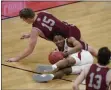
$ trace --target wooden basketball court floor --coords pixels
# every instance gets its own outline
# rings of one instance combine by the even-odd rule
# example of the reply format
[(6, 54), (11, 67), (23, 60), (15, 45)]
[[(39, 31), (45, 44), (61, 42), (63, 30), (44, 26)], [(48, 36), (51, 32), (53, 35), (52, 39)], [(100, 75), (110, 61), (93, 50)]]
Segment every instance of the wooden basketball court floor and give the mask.
[[(103, 46), (108, 46), (111, 50), (111, 2), (77, 2), (79, 3), (75, 3), (59, 7), (47, 10), (47, 11), (51, 13), (61, 20), (64, 20), (70, 23), (74, 24), (80, 28), (82, 35), (82, 36), (87, 43), (98, 49)], [(28, 39), (26, 40), (20, 40), (20, 37), (22, 33), (30, 32), (31, 28), (31, 25), (26, 24), (26, 23), (19, 19), (19, 17), (16, 17), (8, 19), (2, 21), (2, 64), (8, 65), (33, 71), (35, 71), (37, 64), (49, 64), (47, 57), (50, 51), (54, 49), (55, 47), (56, 46), (52, 43), (39, 38), (38, 42), (34, 51), (31, 55), (24, 59), (18, 62), (14, 62), (10, 63), (6, 62), (6, 61), (8, 58), (16, 56), (18, 54), (23, 51), (28, 44)], [(6, 89), (10, 90), (15, 89), (13, 90), (22, 89), (31, 89), (29, 90), (36, 89), (46, 89), (50, 90), (59, 89), (68, 90), (72, 90), (72, 84), (74, 83), (70, 82), (75, 79), (76, 76), (74, 75), (64, 76), (63, 79), (59, 79), (51, 81), (47, 83), (38, 83), (34, 81), (33, 82), (32, 76), (34, 73), (29, 72), (10, 67), (2, 65), (2, 89)], [(82, 85), (80, 86), (81, 90), (86, 86)], [(111, 63), (109, 66), (111, 67)], [(96, 63), (96, 58), (95, 61)]]

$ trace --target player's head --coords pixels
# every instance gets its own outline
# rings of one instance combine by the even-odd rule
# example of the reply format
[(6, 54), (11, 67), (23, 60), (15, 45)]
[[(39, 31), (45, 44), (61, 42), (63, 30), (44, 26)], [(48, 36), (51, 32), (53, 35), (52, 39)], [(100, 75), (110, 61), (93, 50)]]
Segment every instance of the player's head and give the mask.
[(22, 9), (19, 13), (20, 18), (24, 20), (26, 23), (30, 24), (34, 22), (34, 20), (35, 14), (33, 10), (29, 8), (26, 8)]
[(56, 45), (56, 46), (60, 48), (64, 47), (65, 38), (64, 34), (63, 34), (59, 32), (55, 32), (53, 35), (53, 41)]
[(109, 47), (103, 47), (99, 49), (98, 54), (98, 62), (99, 64), (104, 66), (108, 64), (109, 64), (110, 60), (111, 52), (108, 48)]

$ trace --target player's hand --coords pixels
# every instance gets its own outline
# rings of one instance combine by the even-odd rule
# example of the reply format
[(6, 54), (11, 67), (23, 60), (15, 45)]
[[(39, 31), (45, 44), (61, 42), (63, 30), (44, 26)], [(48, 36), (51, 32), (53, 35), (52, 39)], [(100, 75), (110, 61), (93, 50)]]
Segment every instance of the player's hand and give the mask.
[(73, 85), (73, 90), (79, 90), (78, 86)]
[(10, 58), (7, 60), (5, 61), (10, 62), (18, 62), (19, 60), (18, 59), (14, 57), (15, 58)]
[(67, 51), (63, 52), (64, 59), (65, 58), (69, 57), (68, 56), (68, 52)]
[(30, 38), (30, 34), (23, 34), (20, 39), (25, 39)]

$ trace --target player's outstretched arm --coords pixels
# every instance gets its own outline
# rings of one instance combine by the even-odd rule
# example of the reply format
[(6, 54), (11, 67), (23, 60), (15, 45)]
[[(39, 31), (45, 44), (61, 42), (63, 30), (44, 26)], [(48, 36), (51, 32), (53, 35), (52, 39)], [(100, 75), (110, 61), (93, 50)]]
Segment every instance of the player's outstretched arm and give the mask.
[(84, 69), (81, 73), (76, 79), (73, 84), (73, 90), (79, 90), (79, 83), (80, 85), (85, 78)]
[(85, 67), (82, 72), (80, 74), (76, 79), (73, 84), (73, 90), (78, 90), (79, 89), (79, 85), (83, 82), (84, 79), (86, 79), (86, 77), (90, 69), (90, 66), (92, 65), (88, 65), (86, 69)]
[(23, 53), (21, 53), (17, 56), (13, 58), (10, 58), (6, 61), (11, 62), (15, 62), (20, 60), (26, 57), (32, 53), (35, 47), (37, 41), (38, 33), (36, 29), (34, 27), (31, 32), (29, 43), (28, 47), (25, 49)]
[(70, 37), (69, 39), (68, 37), (68, 42), (72, 44), (74, 47), (74, 48), (69, 51), (68, 52), (69, 55), (77, 52), (81, 50), (82, 48), (82, 47), (81, 43), (74, 38), (75, 37)]

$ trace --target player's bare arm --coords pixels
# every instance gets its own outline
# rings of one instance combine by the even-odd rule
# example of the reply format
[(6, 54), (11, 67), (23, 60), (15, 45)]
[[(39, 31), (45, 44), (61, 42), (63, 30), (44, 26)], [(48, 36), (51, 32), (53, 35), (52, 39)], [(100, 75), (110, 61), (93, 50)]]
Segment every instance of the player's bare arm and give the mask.
[(82, 48), (82, 46), (80, 42), (73, 37), (69, 37), (71, 38), (68, 38), (68, 43), (70, 43), (75, 47), (69, 51), (68, 50), (68, 55), (75, 53), (81, 50)]
[(79, 88), (79, 84), (81, 84), (86, 77), (89, 71), (90, 67), (90, 65), (88, 65), (87, 68), (83, 69), (83, 70), (80, 74), (76, 79), (74, 82), (73, 86), (73, 90), (78, 90)]
[(30, 39), (29, 40), (29, 44), (27, 48), (25, 49), (23, 53), (21, 53), (17, 56), (13, 58), (10, 58), (6, 61), (10, 62), (13, 62), (18, 61), (26, 57), (32, 53), (35, 47), (37, 41), (38, 33), (38, 32), (34, 27), (31, 32)]
[(74, 82), (73, 86), (73, 90), (78, 90), (79, 88), (79, 84), (81, 84), (81, 82), (85, 79), (85, 75), (83, 70), (79, 76), (78, 76)]

